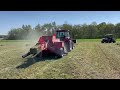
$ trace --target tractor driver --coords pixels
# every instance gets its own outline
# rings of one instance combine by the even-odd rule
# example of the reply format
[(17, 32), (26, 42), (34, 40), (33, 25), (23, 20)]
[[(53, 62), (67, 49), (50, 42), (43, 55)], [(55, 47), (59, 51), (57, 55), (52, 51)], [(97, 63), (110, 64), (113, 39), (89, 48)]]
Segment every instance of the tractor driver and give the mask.
[(64, 40), (65, 36), (64, 33), (61, 32), (61, 40)]
[(61, 37), (64, 38), (65, 37), (64, 33), (61, 33)]

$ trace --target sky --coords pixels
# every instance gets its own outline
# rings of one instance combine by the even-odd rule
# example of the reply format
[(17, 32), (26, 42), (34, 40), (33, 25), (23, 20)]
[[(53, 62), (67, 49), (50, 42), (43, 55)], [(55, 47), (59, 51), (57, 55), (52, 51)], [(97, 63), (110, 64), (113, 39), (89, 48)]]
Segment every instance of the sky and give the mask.
[(93, 22), (97, 22), (97, 24), (101, 23), (102, 22), (111, 23), (115, 24), (120, 22), (120, 11), (0, 11), (0, 35), (7, 35), (9, 30), (10, 31), (13, 28), (21, 28), (23, 24), (26, 25), (31, 25), (33, 29), (37, 24), (41, 24), (42, 25), (46, 23), (50, 23), (55, 21), (57, 25), (60, 25), (65, 23), (66, 21), (69, 24), (73, 24), (71, 25), (78, 24), (85, 24), (83, 23), (89, 24)]

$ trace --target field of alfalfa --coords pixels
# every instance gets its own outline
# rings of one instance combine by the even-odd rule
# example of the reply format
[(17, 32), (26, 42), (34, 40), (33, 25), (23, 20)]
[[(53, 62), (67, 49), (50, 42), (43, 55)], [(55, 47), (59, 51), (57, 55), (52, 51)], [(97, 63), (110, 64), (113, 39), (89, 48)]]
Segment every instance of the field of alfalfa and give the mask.
[[(58, 59), (54, 57), (45, 57), (41, 59), (37, 58), (34, 58), (34, 59), (29, 56), (29, 57), (24, 59), (20, 57), (29, 50), (29, 48), (33, 46), (36, 42), (26, 41), (4, 41), (0, 41), (0, 79), (120, 79), (120, 46), (113, 43), (109, 44), (104, 44), (100, 43), (100, 39), (81, 39), (77, 42), (76, 46), (68, 55)], [(119, 41), (120, 40), (116, 41), (119, 42)]]

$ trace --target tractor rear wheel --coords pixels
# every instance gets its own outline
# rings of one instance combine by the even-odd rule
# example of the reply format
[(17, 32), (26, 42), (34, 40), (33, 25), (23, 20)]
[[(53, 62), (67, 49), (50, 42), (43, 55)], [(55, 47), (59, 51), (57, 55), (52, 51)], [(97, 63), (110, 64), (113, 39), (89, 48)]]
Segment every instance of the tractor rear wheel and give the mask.
[(116, 41), (113, 41), (113, 43), (116, 43)]

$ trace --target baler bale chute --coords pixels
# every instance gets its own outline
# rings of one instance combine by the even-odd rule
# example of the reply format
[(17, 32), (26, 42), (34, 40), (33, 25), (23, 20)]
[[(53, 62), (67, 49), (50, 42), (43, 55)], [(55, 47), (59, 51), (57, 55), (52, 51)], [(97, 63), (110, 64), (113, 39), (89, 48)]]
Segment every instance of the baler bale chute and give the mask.
[(35, 45), (34, 47), (30, 48), (29, 52), (23, 55), (22, 57), (24, 58), (32, 54), (34, 57), (39, 54), (40, 54), (41, 50), (39, 46), (40, 45)]
[(71, 38), (70, 35), (70, 34), (69, 30), (56, 30), (56, 33), (52, 36), (44, 36), (40, 37), (39, 41), (38, 42), (34, 47), (30, 48), (30, 50), (26, 54), (22, 56), (24, 58), (32, 54), (34, 56), (38, 56), (38, 55), (42, 56), (43, 53), (52, 53), (60, 57), (62, 57), (72, 50), (75, 46), (74, 44), (76, 43), (76, 40)]

